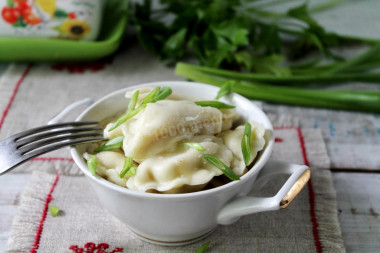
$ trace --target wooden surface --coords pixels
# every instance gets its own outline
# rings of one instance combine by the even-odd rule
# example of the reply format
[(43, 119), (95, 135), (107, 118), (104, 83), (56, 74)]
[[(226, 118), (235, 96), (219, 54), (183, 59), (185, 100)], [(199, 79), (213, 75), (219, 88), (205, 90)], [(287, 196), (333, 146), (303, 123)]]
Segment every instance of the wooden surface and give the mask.
[(345, 245), (347, 252), (370, 252), (368, 253), (380, 252), (380, 173), (346, 173), (336, 172), (333, 173), (334, 183), (337, 193), (337, 199), (339, 218)]

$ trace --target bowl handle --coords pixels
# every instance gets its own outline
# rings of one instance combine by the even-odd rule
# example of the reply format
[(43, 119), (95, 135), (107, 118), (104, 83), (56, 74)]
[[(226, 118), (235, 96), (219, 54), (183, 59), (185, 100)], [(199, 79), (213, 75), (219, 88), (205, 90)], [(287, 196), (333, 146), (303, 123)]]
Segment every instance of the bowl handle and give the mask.
[(255, 182), (255, 189), (259, 188), (267, 183), (271, 179), (280, 174), (288, 174), (290, 176), (274, 197), (253, 197), (249, 196), (239, 197), (226, 204), (220, 211), (217, 217), (217, 221), (219, 224), (226, 225), (230, 224), (238, 220), (241, 216), (260, 212), (277, 210), (286, 208), (297, 195), (308, 181), (310, 177), (310, 170), (307, 166), (303, 165), (292, 164), (284, 162), (272, 160), (269, 160), (265, 166), (261, 170)]
[(87, 107), (94, 103), (90, 98), (86, 98), (79, 101), (75, 102), (71, 104), (66, 107), (56, 115), (50, 120), (47, 123), (47, 125), (55, 124), (58, 123), (63, 122), (66, 116), (73, 111), (82, 106), (86, 106)]

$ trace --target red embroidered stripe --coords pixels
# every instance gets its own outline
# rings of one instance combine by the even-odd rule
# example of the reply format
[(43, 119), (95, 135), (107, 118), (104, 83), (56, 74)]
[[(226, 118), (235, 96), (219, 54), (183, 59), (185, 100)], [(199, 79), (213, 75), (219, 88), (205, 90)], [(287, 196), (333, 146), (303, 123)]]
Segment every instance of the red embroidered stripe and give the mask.
[(53, 182), (49, 192), (45, 200), (45, 203), (41, 219), (35, 236), (35, 240), (32, 248), (30, 251), (30, 253), (36, 253), (39, 246), (40, 241), (43, 229), (43, 226), (46, 219), (48, 208), (49, 204), (52, 199), (52, 194), (59, 179), (59, 173), (57, 173), (55, 178)]
[(2, 127), (2, 126), (9, 111), (12, 105), (19, 88), (21, 84), (29, 72), (32, 66), (33, 65), (28, 65), (28, 66), (23, 73), (18, 81), (17, 80), (16, 86), (15, 86), (10, 99), (7, 105), (2, 114), (0, 121), (0, 131)]
[(313, 232), (316, 249), (317, 253), (322, 253), (323, 251), (322, 246), (319, 235), (318, 227), (319, 227), (318, 223), (317, 218), (315, 207), (315, 195), (313, 185), (311, 178), (310, 179), (308, 183), (309, 196), (310, 210), (311, 221), (313, 225)]
[[(312, 225), (312, 230), (315, 244), (316, 250), (317, 253), (322, 253), (323, 251), (318, 229), (318, 222), (315, 207), (315, 201), (316, 203), (314, 190), (313, 186), (311, 177), (308, 183), (309, 200), (310, 210), (310, 214)], [(305, 165), (309, 166), (309, 163), (307, 155), (306, 148), (304, 140), (301, 129), (297, 127), (274, 127), (274, 129), (295, 129), (297, 132), (300, 144), (303, 160)]]
[[(317, 217), (315, 207), (315, 194), (311, 178), (308, 183), (309, 196), (310, 212), (311, 220), (313, 227), (313, 234), (317, 253), (323, 253), (322, 246), (319, 235)], [(36, 233), (35, 242), (32, 249), (30, 251), (31, 253), (35, 253), (38, 248), (43, 228), (44, 221), (45, 221), (48, 209), (48, 205), (52, 199), (51, 193), (52, 194), (57, 183), (59, 179), (59, 175), (58, 173), (53, 183), (49, 193), (45, 201), (45, 205), (39, 226)], [(309, 166), (309, 163), (306, 151), (306, 148), (304, 140), (301, 129), (297, 127), (275, 127), (274, 129), (278, 130), (285, 129), (296, 129), (299, 139), (302, 154), (305, 165)], [(65, 160), (72, 161), (72, 158), (55, 157), (49, 158), (39, 157), (41, 158), (34, 158), (33, 160), (51, 161), (60, 160)]]
[[(315, 195), (313, 185), (311, 177), (308, 183), (310, 210), (311, 221), (313, 225), (313, 232), (316, 249), (317, 253), (321, 253), (323, 252), (318, 229), (319, 225), (318, 224), (315, 206), (316, 199), (315, 201)], [(307, 155), (306, 148), (304, 140), (301, 129), (296, 127), (299, 138), (303, 157), (303, 158), (305, 165), (309, 166), (309, 163)]]
[(306, 148), (304, 140), (301, 129), (297, 127), (298, 128), (294, 128), (298, 131), (297, 132), (299, 139), (300, 144), (303, 158), (304, 162), (305, 165), (309, 166), (309, 163), (306, 151)]

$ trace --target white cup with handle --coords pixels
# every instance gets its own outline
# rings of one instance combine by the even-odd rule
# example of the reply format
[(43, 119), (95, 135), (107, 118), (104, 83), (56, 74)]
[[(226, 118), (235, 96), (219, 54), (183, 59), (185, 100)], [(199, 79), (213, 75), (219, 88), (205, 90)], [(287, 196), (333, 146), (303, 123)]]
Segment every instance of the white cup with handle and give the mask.
[[(187, 244), (201, 239), (209, 234), (219, 225), (229, 225), (236, 221), (242, 216), (261, 212), (278, 210), (287, 207), (311, 177), (308, 166), (292, 164), (271, 160), (270, 157), (274, 143), (273, 128), (265, 113), (249, 100), (237, 94), (233, 94), (228, 101), (236, 106), (236, 111), (247, 120), (253, 120), (262, 124), (266, 130), (266, 146), (252, 167), (237, 181), (233, 181), (218, 187), (197, 192), (176, 194), (163, 194), (140, 192), (124, 188), (110, 182), (97, 175), (93, 177), (82, 154), (88, 149), (85, 144), (77, 146), (71, 148), (71, 153), (74, 160), (86, 176), (100, 201), (114, 216), (127, 225), (129, 229), (141, 239), (157, 244), (174, 246)], [(207, 100), (213, 99), (220, 88), (204, 84), (190, 82), (172, 81), (163, 81), (138, 85), (114, 92), (97, 101), (82, 113), (76, 120), (94, 120), (101, 121), (120, 112), (125, 111), (128, 104), (124, 95), (128, 91), (144, 87), (169, 86), (175, 93)], [(274, 197), (256, 197), (251, 193), (252, 189), (265, 184), (269, 180), (282, 174), (290, 176)]]

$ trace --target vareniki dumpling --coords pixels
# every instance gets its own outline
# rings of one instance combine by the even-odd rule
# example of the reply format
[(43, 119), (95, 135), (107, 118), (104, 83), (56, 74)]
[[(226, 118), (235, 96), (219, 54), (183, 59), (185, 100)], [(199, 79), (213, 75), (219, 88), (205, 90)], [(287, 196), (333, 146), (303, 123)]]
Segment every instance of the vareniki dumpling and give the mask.
[[(119, 185), (125, 187), (127, 179), (125, 178), (120, 178), (119, 175), (123, 168), (125, 158), (124, 154), (120, 152), (108, 151), (103, 151), (95, 155), (97, 159), (98, 165), (97, 173), (101, 176), (106, 178), (107, 180)], [(92, 156), (93, 155), (87, 154), (89, 153), (84, 153), (84, 157), (86, 160), (90, 160)]]
[[(191, 101), (162, 100), (155, 103), (148, 104), (144, 110), (137, 115), (120, 126), (124, 137), (123, 149), (126, 156), (132, 157), (138, 161), (151, 157), (165, 150), (172, 150), (176, 148), (176, 143), (189, 138), (195, 135), (208, 134), (213, 135), (221, 132), (222, 126), (222, 114), (220, 110), (210, 107), (202, 107), (197, 105)], [(116, 128), (114, 131), (121, 131)]]
[[(202, 153), (193, 148), (180, 143), (176, 151), (146, 159), (139, 165), (135, 176), (130, 177), (127, 182), (127, 187), (139, 191), (156, 190), (165, 193), (174, 193), (183, 192), (183, 187), (188, 190), (192, 185), (196, 188), (202, 187), (210, 181), (213, 177), (223, 174), (221, 171), (206, 161), (202, 157)], [(229, 166), (233, 159), (233, 153), (223, 144), (221, 139), (214, 136), (206, 135), (197, 136), (190, 141), (199, 142), (206, 150), (203, 152), (220, 157), (223, 162)]]
[[(233, 164), (233, 170), (236, 174), (240, 176), (245, 172), (246, 168), (244, 161), (241, 147), (241, 143), (244, 133), (244, 126), (242, 125), (233, 130), (229, 130), (222, 133), (220, 135), (223, 139), (224, 144), (231, 150), (235, 158)], [(250, 141), (251, 145), (251, 158), (248, 164), (251, 164), (256, 157), (258, 152), (264, 148), (265, 142), (264, 133), (265, 135), (265, 128), (261, 124), (251, 121), (250, 120), (251, 128), (251, 137)]]
[[(208, 185), (218, 185), (229, 180), (234, 180), (248, 171), (243, 159), (241, 143), (244, 135), (244, 124), (236, 127), (236, 121), (239, 117), (235, 110), (229, 109), (222, 109), (210, 106), (200, 106), (192, 99), (186, 100), (182, 97), (171, 95), (165, 99), (146, 104), (146, 107), (113, 130), (109, 131), (115, 123), (110, 123), (105, 127), (104, 136), (110, 140), (123, 135), (118, 146), (93, 154), (85, 153), (84, 158), (89, 161), (95, 154), (98, 165), (96, 173), (109, 181), (132, 190), (143, 192), (164, 193), (184, 193), (202, 190)], [(250, 165), (254, 161), (260, 151), (264, 149), (265, 143), (265, 128), (260, 124), (250, 120), (251, 128), (251, 152)], [(154, 88), (140, 90), (138, 102)], [(219, 166), (206, 158), (214, 157), (214, 158), (222, 162), (224, 166)], [(134, 168), (133, 172), (126, 170), (127, 163), (133, 161)], [(225, 165), (230, 167), (227, 174)], [(128, 93), (126, 97), (131, 97), (132, 93)], [(225, 177), (219, 177), (225, 173)]]

